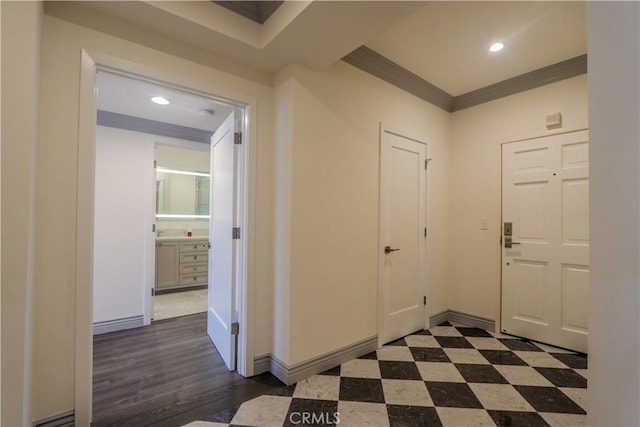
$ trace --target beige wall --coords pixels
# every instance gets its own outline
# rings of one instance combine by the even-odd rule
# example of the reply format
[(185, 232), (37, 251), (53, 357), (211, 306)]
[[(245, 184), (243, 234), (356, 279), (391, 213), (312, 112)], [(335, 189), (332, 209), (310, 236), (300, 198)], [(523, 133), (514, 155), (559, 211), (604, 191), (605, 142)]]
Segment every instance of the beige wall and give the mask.
[[(498, 321), (500, 317), (500, 262), (501, 250), (499, 242), (501, 229), (501, 143), (588, 128), (587, 94), (587, 75), (576, 77), (500, 99), (454, 113), (451, 117), (451, 180), (450, 255), (451, 263), (450, 286), (450, 308), (478, 316)], [(545, 116), (558, 112), (563, 114), (563, 128), (549, 133), (545, 126)], [(480, 230), (482, 217), (488, 218), (489, 230)]]
[[(257, 99), (258, 111), (253, 111), (257, 120), (257, 143), (254, 149), (258, 164), (257, 176), (253, 177), (256, 188), (255, 260), (256, 277), (249, 278), (256, 287), (256, 301), (271, 301), (272, 227), (273, 216), (271, 211), (273, 166), (271, 162), (272, 126), (272, 89), (265, 85), (233, 76), (202, 65), (45, 15), (43, 23), (41, 125), (41, 134), (38, 147), (38, 174), (37, 225), (39, 230), (36, 260), (35, 326), (33, 418), (37, 419), (72, 409), (74, 404), (74, 367), (76, 199), (78, 129), (78, 108), (81, 48), (87, 49), (150, 67), (188, 87), (195, 84), (201, 89), (230, 98), (237, 96)], [(270, 304), (256, 304), (256, 333), (255, 352), (259, 354), (271, 351), (271, 335)], [(215, 56), (210, 55), (208, 60), (215, 63)], [(222, 61), (225, 67), (229, 68), (229, 61)], [(129, 27), (131, 33), (139, 30)]]
[(2, 305), (1, 309), (2, 325), (2, 399), (1, 404), (2, 418), (0, 422), (2, 426), (20, 426), (31, 425), (31, 373), (33, 268), (35, 244), (35, 201), (36, 147), (38, 135), (38, 106), (40, 43), (42, 11), (42, 4), (33, 2), (1, 2), (2, 18), (1, 24), (2, 56), (2, 150), (1, 157), (2, 189), (2, 260)]
[(590, 126), (590, 255), (591, 259), (589, 321), (589, 375), (587, 424), (591, 426), (640, 426), (640, 282), (640, 2), (589, 2), (588, 7)]
[[(275, 354), (284, 362), (291, 365), (376, 335), (378, 249), (378, 226), (379, 126), (381, 122), (403, 129), (415, 138), (428, 141), (429, 156), (433, 158), (428, 174), (429, 282), (428, 309), (432, 314), (447, 308), (447, 286), (448, 248), (447, 222), (448, 214), (449, 114), (345, 63), (339, 61), (326, 71), (318, 72), (299, 67), (287, 70), (288, 76), (281, 76), (276, 93), (291, 98), (292, 111), (282, 111), (286, 115), (292, 115), (290, 129), (285, 126), (285, 136), (278, 135), (278, 140), (290, 153), (290, 178), (283, 177), (282, 184), (291, 186), (289, 252), (288, 276), (289, 296), (289, 321), (288, 354)], [(284, 283), (276, 282), (277, 292)]]
[[(165, 39), (132, 27), (94, 19), (104, 31), (124, 34), (141, 45), (46, 15), (43, 22), (40, 136), (38, 144), (37, 211), (38, 242), (36, 251), (33, 418), (37, 419), (73, 409), (74, 366), (76, 205), (78, 105), (81, 49), (87, 49), (151, 67), (187, 86), (209, 87), (213, 93), (233, 98), (233, 93), (257, 99), (257, 131), (255, 191), (255, 277), (249, 278), (255, 287), (255, 356), (271, 352), (289, 366), (376, 334), (379, 134), (380, 122), (405, 130), (413, 137), (428, 140), (431, 161), (428, 173), (428, 311), (430, 315), (451, 308), (490, 318), (497, 318), (499, 282), (500, 152), (499, 143), (546, 134), (543, 116), (559, 110), (565, 116), (565, 130), (586, 128), (586, 75), (466, 110), (451, 115), (341, 61), (322, 73), (295, 66), (278, 73), (274, 89), (264, 84), (272, 77), (235, 64), (211, 55), (168, 41), (165, 53), (160, 50)], [(490, 217), (490, 230), (480, 233), (478, 224), (482, 216)]]

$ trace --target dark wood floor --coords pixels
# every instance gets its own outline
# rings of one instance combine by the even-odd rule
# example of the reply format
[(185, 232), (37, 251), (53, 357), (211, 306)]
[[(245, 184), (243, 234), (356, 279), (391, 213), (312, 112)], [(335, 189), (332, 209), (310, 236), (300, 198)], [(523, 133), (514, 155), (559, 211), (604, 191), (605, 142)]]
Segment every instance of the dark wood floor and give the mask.
[(159, 321), (147, 327), (101, 335), (94, 337), (93, 420), (93, 426), (180, 426), (235, 406), (251, 398), (280, 389), (284, 385), (269, 373), (246, 379), (235, 372), (229, 372), (206, 333), (206, 314), (193, 315)]

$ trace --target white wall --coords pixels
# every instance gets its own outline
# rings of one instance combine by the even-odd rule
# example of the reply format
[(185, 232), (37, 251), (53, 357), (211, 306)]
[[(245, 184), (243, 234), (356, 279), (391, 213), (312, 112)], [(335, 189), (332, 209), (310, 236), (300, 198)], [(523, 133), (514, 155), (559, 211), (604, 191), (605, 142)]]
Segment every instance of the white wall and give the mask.
[(145, 293), (155, 278), (149, 274), (149, 266), (156, 264), (151, 226), (154, 220), (155, 210), (153, 193), (154, 189), (155, 175), (153, 167), (154, 143), (150, 135), (114, 128), (98, 126), (96, 132), (94, 254), (93, 289), (93, 323), (144, 315)]
[[(500, 272), (501, 168), (501, 143), (588, 128), (587, 75), (575, 77), (453, 113), (451, 117), (451, 156), (450, 161), (451, 191), (450, 228), (451, 248), (450, 303), (449, 308), (482, 317), (496, 320), (497, 327), (500, 317)], [(549, 132), (545, 126), (545, 116), (560, 111), (563, 117), (563, 128)], [(489, 230), (481, 230), (481, 217), (488, 217)]]
[(161, 139), (155, 136), (152, 136), (153, 141), (160, 144), (156, 146), (155, 157), (158, 167), (161, 167), (178, 170), (184, 170), (202, 172), (208, 173), (210, 169), (210, 157), (209, 144), (200, 143), (189, 141), (179, 140), (172, 138), (173, 141), (181, 141), (185, 144), (185, 148), (173, 146), (165, 145), (167, 138)]
[(640, 6), (639, 2), (589, 2), (588, 7), (588, 41), (590, 145), (590, 221), (591, 251), (589, 326), (589, 378), (587, 423), (592, 426), (640, 426), (640, 270)]
[[(213, 66), (219, 58), (184, 46), (181, 58), (46, 15), (43, 19), (40, 134), (38, 149), (37, 226), (39, 231), (36, 253), (36, 285), (38, 289), (35, 297), (34, 362), (33, 418), (37, 419), (74, 409), (74, 372), (76, 264), (76, 199), (80, 62), (82, 48), (150, 67), (177, 84), (232, 99), (239, 97), (257, 100), (257, 109), (251, 112), (256, 120), (254, 158), (258, 165), (256, 175), (249, 178), (256, 197), (249, 202), (257, 217), (252, 236), (255, 240), (255, 251), (249, 255), (256, 269), (247, 279), (256, 292), (255, 344), (256, 355), (270, 352), (272, 339), (269, 316), (271, 305), (273, 241), (272, 128), (272, 91), (270, 87), (183, 59), (190, 55), (204, 57)], [(162, 39), (156, 39), (153, 33), (123, 23), (113, 27), (133, 37), (139, 37), (154, 43), (162, 50)], [(242, 66), (220, 58), (221, 65), (240, 74), (252, 75), (256, 72), (245, 73)], [(171, 49), (176, 49), (180, 42), (170, 42)]]
[[(2, 93), (1, 146), (2, 247), (1, 270), (2, 294), (1, 317), (2, 362), (1, 371), (2, 382), (1, 419), (1, 426), (23, 426), (31, 424), (32, 328), (32, 303), (34, 288), (35, 218), (36, 149), (38, 134), (38, 107), (42, 4), (34, 2), (1, 2), (1, 33)], [(55, 250), (55, 245), (50, 245), (49, 250)]]
[[(448, 307), (446, 299), (448, 252), (447, 220), (448, 216), (449, 114), (343, 62), (338, 62), (325, 71), (318, 72), (299, 67), (288, 68), (276, 78), (278, 106), (289, 101), (289, 107), (278, 108), (278, 194), (283, 194), (277, 205), (279, 222), (278, 238), (284, 237), (277, 255), (291, 254), (289, 258), (280, 261), (275, 293), (288, 295), (288, 306), (276, 321), (289, 324), (287, 329), (276, 326), (275, 331), (289, 336), (276, 336), (275, 356), (291, 365), (376, 335), (378, 250), (378, 228), (379, 126), (381, 121), (405, 130), (414, 137), (429, 141), (429, 156), (433, 158), (428, 174), (429, 281), (428, 309), (433, 314)], [(288, 224), (279, 216), (283, 214), (290, 219)], [(286, 187), (291, 188), (289, 201)]]

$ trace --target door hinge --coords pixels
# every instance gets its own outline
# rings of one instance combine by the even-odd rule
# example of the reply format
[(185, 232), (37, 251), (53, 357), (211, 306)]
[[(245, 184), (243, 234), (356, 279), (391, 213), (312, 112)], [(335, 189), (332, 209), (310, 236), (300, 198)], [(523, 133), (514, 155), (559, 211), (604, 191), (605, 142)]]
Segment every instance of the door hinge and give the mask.
[(208, 241), (207, 244), (207, 248), (210, 249), (212, 248), (212, 246), (211, 242)]
[(426, 305), (426, 296), (423, 296), (423, 305), (427, 306)]
[(152, 288), (151, 291), (151, 296), (155, 296), (155, 288)]
[(153, 165), (154, 169), (157, 168), (157, 162), (158, 161), (154, 160)]
[(242, 142), (242, 133), (240, 132), (234, 132), (234, 144), (241, 144)]
[(429, 158), (427, 159), (425, 159), (425, 170), (429, 168), (428, 167), (429, 162), (433, 159)]
[(234, 335), (238, 335), (239, 333), (239, 323), (237, 322), (233, 322), (231, 325), (231, 334)]
[(424, 236), (426, 239), (427, 235), (427, 229), (425, 226), (424, 231)]
[(240, 239), (240, 227), (234, 227), (232, 230), (232, 239), (237, 240), (235, 239)]
[(152, 232), (154, 232), (155, 234), (156, 228), (156, 224), (153, 224), (152, 227)]

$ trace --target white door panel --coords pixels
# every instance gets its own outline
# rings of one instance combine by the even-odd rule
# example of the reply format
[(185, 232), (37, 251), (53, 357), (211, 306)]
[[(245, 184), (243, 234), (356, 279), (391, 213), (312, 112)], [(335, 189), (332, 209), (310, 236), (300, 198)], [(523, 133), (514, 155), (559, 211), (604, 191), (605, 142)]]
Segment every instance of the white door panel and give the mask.
[[(502, 330), (508, 333), (584, 352), (587, 348), (588, 254), (589, 243), (588, 220), (588, 131), (581, 131), (503, 145), (503, 223), (512, 223), (512, 235), (506, 236), (503, 228), (502, 269)], [(512, 248), (506, 248), (504, 242), (509, 236), (514, 244)]]
[[(424, 232), (426, 225), (426, 174), (425, 169), (426, 145), (381, 127), (381, 134), (380, 253), (380, 302), (379, 343), (383, 344), (423, 328), (425, 324), (425, 306), (423, 298), (426, 294), (426, 246)], [(384, 251), (385, 245), (397, 250), (388, 253)]]
[(235, 320), (236, 245), (232, 235), (233, 227), (235, 227), (237, 214), (236, 209), (235, 190), (237, 185), (236, 148), (234, 141), (234, 114), (232, 113), (215, 132), (211, 139), (211, 157), (210, 216), (209, 239), (211, 246), (209, 253), (209, 266), (207, 331), (216, 348), (230, 370), (235, 369), (235, 337), (232, 333), (232, 325)]

